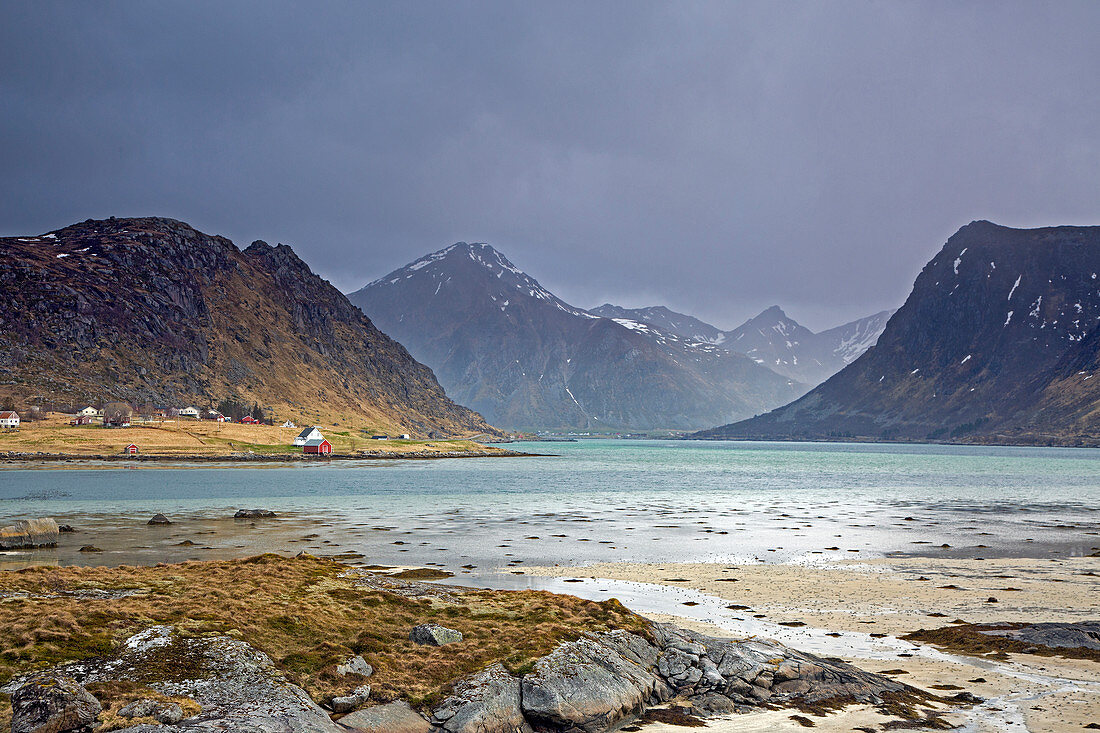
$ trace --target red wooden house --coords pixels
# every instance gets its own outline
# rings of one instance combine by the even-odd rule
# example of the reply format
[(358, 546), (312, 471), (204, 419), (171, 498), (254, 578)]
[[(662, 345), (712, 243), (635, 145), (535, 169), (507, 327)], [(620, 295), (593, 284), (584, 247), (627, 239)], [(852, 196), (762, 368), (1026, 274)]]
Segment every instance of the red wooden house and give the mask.
[(330, 455), (332, 452), (332, 447), (328, 440), (320, 437), (319, 439), (311, 439), (304, 444), (303, 449), (303, 454), (311, 454)]
[(124, 448), (124, 453), (128, 455), (136, 455), (140, 452), (137, 445), (131, 443)]
[(260, 421), (250, 415), (249, 415), (242, 418), (241, 421), (242, 424), (248, 424), (252, 425), (261, 423)]

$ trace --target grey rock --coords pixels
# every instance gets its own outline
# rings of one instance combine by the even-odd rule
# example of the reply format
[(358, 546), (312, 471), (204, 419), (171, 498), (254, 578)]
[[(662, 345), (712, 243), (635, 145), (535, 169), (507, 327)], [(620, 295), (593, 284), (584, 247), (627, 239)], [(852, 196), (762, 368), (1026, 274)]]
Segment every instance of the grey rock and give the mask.
[(257, 509), (241, 509), (236, 512), (233, 518), (237, 519), (275, 518), (277, 516), (275, 512), (269, 510)]
[(334, 697), (328, 701), (327, 706), (336, 713), (346, 713), (358, 708), (367, 702), (372, 688), (368, 685), (362, 685), (347, 695)]
[(146, 523), (149, 525), (167, 525), (172, 523), (165, 515), (161, 513), (157, 513)]
[(432, 715), (432, 723), (447, 733), (531, 733), (532, 729), (524, 717), (520, 699), (521, 692), (519, 679), (510, 675), (500, 664), (494, 664), (473, 677), (458, 683), (454, 692)]
[(424, 624), (416, 626), (410, 631), (409, 638), (414, 643), (423, 645), (440, 646), (451, 643), (462, 641), (463, 637), (460, 632), (435, 624)]
[(336, 667), (336, 673), (340, 675), (357, 674), (368, 678), (373, 672), (372, 666), (361, 656), (358, 655), (350, 658)]
[(132, 701), (117, 712), (122, 717), (130, 718), (141, 717), (151, 717), (158, 706), (157, 701), (146, 698)]
[(1017, 629), (980, 629), (980, 633), (993, 636), (1000, 636), (1028, 643), (1051, 648), (1073, 648), (1100, 649), (1100, 621), (1086, 621), (1073, 623), (1041, 623), (1033, 624)]
[(174, 724), (180, 722), (184, 717), (182, 707), (175, 703), (168, 703), (157, 707), (152, 716), (159, 722), (163, 724)]
[(11, 733), (59, 733), (85, 730), (95, 721), (102, 708), (100, 702), (73, 678), (52, 674), (34, 675), (24, 682), (11, 695), (12, 714)]
[(59, 536), (59, 528), (55, 520), (51, 518), (37, 518), (26, 520), (20, 520), (11, 525), (0, 528), (0, 549), (13, 549), (43, 547), (51, 547), (57, 544)]
[(622, 631), (586, 635), (577, 641), (566, 643), (536, 662), (534, 671), (523, 678), (521, 685), (523, 710), (532, 725), (591, 733), (601, 733), (623, 720), (639, 714), (649, 704), (666, 700), (672, 695), (668, 685), (656, 675), (658, 651), (639, 636)]
[(338, 721), (342, 728), (357, 733), (432, 733), (434, 728), (428, 721), (418, 714), (403, 700), (360, 709), (345, 716)]

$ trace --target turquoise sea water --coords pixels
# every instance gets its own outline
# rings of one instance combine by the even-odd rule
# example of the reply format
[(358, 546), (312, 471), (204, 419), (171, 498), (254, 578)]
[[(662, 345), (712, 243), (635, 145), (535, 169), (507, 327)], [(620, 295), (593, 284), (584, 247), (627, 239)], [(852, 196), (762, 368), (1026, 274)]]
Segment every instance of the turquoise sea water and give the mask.
[[(89, 559), (64, 546), (55, 552), (60, 562), (139, 562), (245, 553), (255, 550), (361, 553), (365, 562), (489, 567), (509, 563), (577, 563), (597, 560), (806, 559), (857, 550), (865, 555), (920, 551), (985, 555), (1050, 552), (1080, 554), (1100, 543), (1100, 450), (896, 445), (592, 440), (575, 443), (517, 444), (516, 449), (557, 454), (552, 457), (254, 465), (104, 464), (65, 468), (11, 464), (0, 469), (0, 525), (22, 517), (51, 516), (82, 529), (70, 542), (103, 546), (108, 552)], [(240, 507), (261, 507), (279, 512), (280, 520), (255, 526), (226, 519)], [(178, 523), (161, 531), (144, 526), (153, 512), (165, 512)], [(176, 549), (178, 542), (206, 532), (209, 550)]]

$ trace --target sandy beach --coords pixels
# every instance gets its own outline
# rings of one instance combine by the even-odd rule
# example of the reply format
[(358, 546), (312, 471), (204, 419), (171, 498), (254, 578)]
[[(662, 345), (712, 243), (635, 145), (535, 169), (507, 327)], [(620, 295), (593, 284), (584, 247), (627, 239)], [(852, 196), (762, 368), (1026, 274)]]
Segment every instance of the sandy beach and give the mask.
[[(986, 701), (973, 707), (950, 710), (943, 718), (967, 731), (1023, 730), (1048, 733), (1075, 731), (1100, 720), (1100, 662), (1016, 653), (1002, 660), (962, 656), (902, 640), (901, 636), (919, 629), (939, 628), (959, 619), (971, 623), (1074, 621), (1097, 618), (1100, 590), (1093, 573), (1100, 569), (1098, 558), (1039, 559), (947, 560), (920, 557), (839, 562), (826, 565), (731, 565), (714, 563), (600, 564), (583, 567), (528, 567), (526, 574), (575, 580), (610, 580), (678, 590), (684, 595), (683, 612), (646, 614), (658, 620), (674, 622), (709, 633), (738, 636), (737, 628), (746, 628), (820, 655), (840, 657), (870, 671), (891, 674), (914, 686), (948, 695), (968, 692)], [(756, 713), (708, 722), (708, 729), (719, 731), (799, 730), (804, 726), (787, 711)], [(865, 707), (854, 707), (824, 718), (813, 718), (816, 728), (827, 731), (876, 730), (891, 719)], [(671, 726), (653, 725), (649, 731), (677, 730)]]

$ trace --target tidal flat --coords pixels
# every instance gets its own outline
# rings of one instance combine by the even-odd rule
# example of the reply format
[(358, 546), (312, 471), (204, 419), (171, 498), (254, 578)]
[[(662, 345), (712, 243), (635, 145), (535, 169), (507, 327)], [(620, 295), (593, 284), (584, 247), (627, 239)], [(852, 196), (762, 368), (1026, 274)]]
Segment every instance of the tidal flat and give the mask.
[[(1032, 654), (970, 655), (904, 636), (961, 622), (975, 624), (1097, 619), (1100, 541), (1100, 451), (1070, 449), (627, 441), (586, 441), (554, 445), (555, 458), (266, 467), (110, 468), (43, 471), (0, 469), (0, 523), (27, 516), (51, 516), (75, 529), (56, 548), (0, 554), (0, 569), (38, 564), (118, 566), (241, 558), (267, 552), (290, 557), (303, 552), (386, 574), (410, 568), (431, 570), (444, 583), (496, 589), (550, 590), (599, 602), (614, 598), (644, 616), (735, 638), (774, 638), (797, 649), (844, 659), (926, 689), (969, 693), (987, 700), (944, 716), (967, 730), (1076, 730), (1100, 719), (1095, 703), (1100, 687), (1095, 661)], [(854, 706), (812, 721), (825, 731), (886, 723), (880, 711)], [(797, 730), (804, 724), (774, 712), (759, 711), (736, 717), (737, 730)], [(240, 508), (272, 509), (273, 519), (234, 520)], [(147, 526), (153, 512), (164, 512), (173, 524)], [(734, 730), (714, 719), (712, 730)]]

